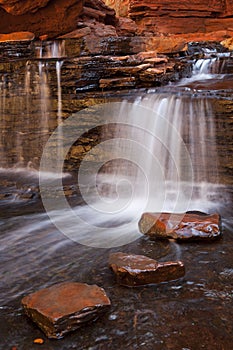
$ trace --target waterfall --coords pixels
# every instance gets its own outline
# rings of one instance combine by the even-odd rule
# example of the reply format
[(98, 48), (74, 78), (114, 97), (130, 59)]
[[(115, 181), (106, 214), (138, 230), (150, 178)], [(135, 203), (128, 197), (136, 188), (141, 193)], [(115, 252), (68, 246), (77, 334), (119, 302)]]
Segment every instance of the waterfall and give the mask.
[[(51, 185), (41, 179), (40, 187), (43, 204), (50, 219), (63, 234), (75, 241), (93, 247), (111, 247), (123, 245), (133, 241), (140, 236), (137, 229), (138, 220), (144, 211), (183, 213), (189, 210), (195, 210), (208, 211), (216, 205), (211, 197), (216, 189), (215, 185), (218, 180), (216, 159), (215, 133), (211, 100), (201, 97), (172, 95), (168, 93), (146, 95), (136, 99), (133, 104), (126, 101), (119, 103), (109, 103), (99, 106), (91, 107), (90, 111), (98, 122), (103, 122), (106, 126), (102, 142), (95, 146), (93, 152), (88, 152), (80, 166), (78, 176), (79, 189), (86, 205), (70, 208), (64, 195), (55, 202), (51, 194)], [(66, 148), (78, 133), (72, 123), (78, 120), (79, 115), (74, 115), (74, 119), (68, 118), (64, 123), (64, 137)], [(41, 170), (51, 171), (53, 165), (46, 155), (41, 164)], [(62, 177), (53, 182), (54, 188), (62, 188)], [(100, 165), (94, 158), (101, 156)], [(50, 142), (54, 145), (55, 138)], [(112, 132), (114, 137), (108, 137)]]
[[(63, 61), (59, 59), (65, 56), (65, 45), (64, 41), (56, 41), (52, 42), (37, 42), (36, 57), (24, 62), (15, 63), (16, 69), (10, 72), (2, 73), (0, 83), (0, 125), (1, 129), (0, 138), (1, 151), (0, 167), (7, 168), (30, 170), (38, 169), (42, 150), (49, 136), (49, 131), (53, 130), (62, 119), (62, 100), (61, 77), (61, 69)], [(54, 105), (53, 98), (57, 100), (57, 121), (52, 117)], [(55, 89), (57, 89), (57, 94), (53, 97)], [(55, 76), (53, 73), (55, 67)]]
[(65, 49), (65, 41), (63, 40), (56, 40), (51, 42), (49, 41), (45, 41), (38, 42), (38, 44), (36, 48), (37, 56), (37, 58), (41, 58), (48, 59), (61, 58), (66, 56)]
[[(112, 167), (107, 167), (99, 178), (99, 187), (100, 191), (108, 186), (109, 190), (106, 196), (117, 200), (120, 194), (124, 196), (132, 195), (135, 199), (140, 200), (140, 207), (148, 211), (170, 211), (183, 212), (191, 209), (189, 200), (203, 200), (203, 202), (208, 200), (208, 184), (218, 183), (217, 158), (215, 139), (214, 117), (211, 105), (211, 101), (205, 98), (195, 98), (191, 96), (177, 96), (164, 93), (146, 96), (137, 100), (132, 104), (123, 102), (119, 116), (118, 125), (115, 135), (116, 141), (111, 145), (112, 159), (116, 159), (116, 167), (112, 160)], [(127, 190), (129, 184), (131, 189)]]
[[(57, 61), (56, 64), (57, 85), (57, 118), (58, 126), (61, 125), (62, 121), (62, 97), (61, 78), (61, 69), (63, 62), (61, 61)], [(58, 158), (61, 156), (63, 148), (63, 136), (62, 127), (59, 127), (58, 129), (59, 133), (58, 138), (59, 140), (57, 150)]]
[(192, 74), (191, 78), (188, 78), (182, 79), (179, 85), (185, 85), (186, 83), (190, 83), (194, 81), (204, 80), (208, 80), (213, 79), (213, 77), (216, 79), (223, 79), (224, 69), (226, 65), (226, 59), (231, 56), (228, 52), (223, 54), (219, 54), (214, 57), (206, 57), (198, 59), (194, 62), (193, 67)]

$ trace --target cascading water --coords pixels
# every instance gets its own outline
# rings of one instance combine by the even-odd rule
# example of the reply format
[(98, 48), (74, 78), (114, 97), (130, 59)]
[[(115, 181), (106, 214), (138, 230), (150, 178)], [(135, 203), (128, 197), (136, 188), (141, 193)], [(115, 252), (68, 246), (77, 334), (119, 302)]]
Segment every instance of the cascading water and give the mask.
[[(185, 212), (189, 210), (197, 210), (208, 211), (217, 204), (210, 200), (214, 195), (218, 181), (217, 160), (215, 137), (214, 117), (210, 99), (203, 97), (194, 97), (189, 94), (184, 95), (164, 93), (160, 94), (149, 94), (142, 98), (138, 98), (133, 104), (128, 102), (107, 104), (90, 111), (100, 122), (117, 125), (113, 139), (101, 143), (94, 150), (103, 155), (100, 167), (87, 168), (89, 153), (80, 165), (78, 182), (82, 196), (87, 205), (82, 207), (73, 208), (72, 213), (63, 200), (55, 205), (49, 194), (50, 188), (41, 181), (40, 185), (44, 204), (52, 222), (66, 235), (73, 240), (85, 244), (96, 247), (109, 247), (128, 243), (140, 236), (137, 231), (137, 222), (142, 212), (147, 211), (165, 212)], [(45, 157), (40, 170), (51, 172), (53, 168), (53, 162)], [(63, 134), (66, 145), (69, 139), (73, 140), (71, 128), (69, 126), (67, 135)], [(61, 130), (58, 128), (57, 140), (52, 139), (51, 143), (59, 142)], [(93, 225), (98, 232), (94, 237), (91, 229)], [(62, 185), (57, 181), (53, 185), (58, 188)], [(111, 226), (111, 238), (107, 231)], [(111, 162), (108, 167), (103, 164)], [(77, 216), (82, 218), (77, 222)], [(76, 230), (77, 225), (81, 230)], [(69, 119), (68, 124), (72, 124)]]
[[(205, 98), (197, 98), (190, 96), (176, 96), (178, 95), (162, 94), (148, 95), (129, 106), (122, 105), (119, 121), (124, 126), (117, 131), (117, 137), (124, 137), (126, 141), (119, 140), (116, 146), (121, 147), (122, 157), (138, 164), (133, 173), (131, 167), (126, 175), (124, 171), (124, 180), (131, 184), (136, 190), (136, 196), (141, 199), (140, 206), (143, 207), (142, 197), (149, 194), (149, 206), (144, 203), (146, 210), (159, 211), (178, 211), (183, 212), (187, 210), (195, 209), (195, 205), (204, 209), (208, 198), (209, 185), (218, 183), (217, 158), (215, 136), (214, 117), (210, 101)], [(121, 166), (118, 166), (113, 174), (113, 183), (121, 180)], [(125, 134), (124, 128), (125, 122), (133, 127)], [(144, 148), (139, 152), (133, 141)], [(189, 194), (192, 198), (192, 204), (188, 199)], [(199, 203), (194, 203), (194, 196)], [(205, 139), (208, 138), (208, 145)]]
[[(19, 171), (32, 170), (34, 171), (39, 169), (39, 162), (43, 148), (46, 143), (49, 133), (62, 121), (62, 105), (61, 82), (61, 69), (63, 62), (60, 58), (65, 56), (65, 48), (63, 40), (49, 43), (45, 43), (41, 42), (36, 51), (36, 58), (26, 61), (25, 67), (20, 68), (19, 72), (8, 75), (8, 73), (2, 75), (2, 80), (0, 86), (1, 129), (0, 142), (4, 145), (1, 148), (1, 154), (0, 167)], [(52, 116), (54, 107), (53, 98), (53, 90), (57, 89), (56, 98), (57, 110), (56, 119)], [(55, 88), (52, 85), (51, 71), (55, 68), (56, 73)], [(5, 122), (11, 115), (10, 121), (11, 127)]]
[[(44, 337), (25, 317), (20, 306), (21, 298), (31, 292), (65, 281), (76, 281), (103, 286), (111, 299), (112, 308), (100, 322), (83, 328), (56, 342), (46, 339), (45, 346), (52, 349), (84, 349), (138, 349), (144, 347), (150, 349), (198, 349), (200, 343), (207, 349), (215, 348), (230, 349), (232, 341), (232, 288), (231, 284), (232, 274), (232, 202), (228, 196), (231, 186), (228, 164), (229, 131), (232, 116), (220, 110), (221, 105), (231, 107), (231, 99), (222, 101), (212, 96), (206, 98), (206, 91), (197, 91), (191, 87), (194, 76), (178, 85), (170, 85), (156, 92), (137, 97), (134, 102), (108, 103), (88, 108), (65, 119), (63, 115), (78, 111), (72, 99), (78, 96), (65, 96), (66, 61), (62, 66), (63, 58), (42, 58), (42, 49), (40, 56), (21, 66), (22, 77), (17, 85), (13, 83), (18, 77), (16, 73), (4, 74), (0, 80), (1, 165), (5, 170), (0, 172), (0, 180), (4, 188), (1, 192), (0, 241), (1, 264), (0, 303), (1, 342), (3, 349), (14, 347), (32, 350), (32, 339)], [(207, 244), (178, 244), (172, 241), (151, 241), (138, 233), (137, 222), (143, 210), (160, 211), (185, 211), (189, 209), (214, 211), (218, 209), (223, 219), (223, 240)], [(142, 254), (160, 261), (181, 259), (185, 262), (186, 274), (184, 279), (154, 286), (143, 287), (135, 290), (118, 287), (107, 265), (109, 249), (103, 250), (95, 247), (107, 247), (127, 253)], [(56, 174), (46, 176), (45, 169), (58, 169), (60, 165), (59, 158), (72, 139), (76, 140), (78, 132), (85, 146), (75, 145), (76, 149), (85, 148), (87, 154), (83, 156), (78, 178), (67, 178), (67, 183)], [(38, 196), (31, 197), (30, 187), (38, 185), (37, 172), (33, 178), (19, 172), (13, 166), (24, 166), (27, 175), (31, 173), (27, 167), (30, 161), (41, 173), (40, 186), (44, 209)], [(102, 123), (105, 133), (93, 150), (85, 132)], [(28, 190), (19, 198), (8, 196), (11, 190), (25, 182)], [(200, 70), (217, 62), (213, 60), (208, 62), (196, 62), (200, 69), (196, 71), (195, 79), (205, 79)], [(222, 185), (218, 185), (217, 154), (223, 158), (222, 164), (227, 175), (218, 174)], [(45, 161), (34, 163), (34, 157), (40, 159), (45, 150)], [(46, 162), (46, 148), (48, 137), (51, 141)], [(52, 132), (62, 119), (62, 124), (53, 137)], [(77, 182), (83, 198), (76, 192)], [(71, 195), (63, 195), (67, 188)], [(199, 334), (198, 340), (193, 336), (194, 332)], [(211, 71), (212, 76), (222, 76)], [(218, 146), (216, 153), (216, 131)]]

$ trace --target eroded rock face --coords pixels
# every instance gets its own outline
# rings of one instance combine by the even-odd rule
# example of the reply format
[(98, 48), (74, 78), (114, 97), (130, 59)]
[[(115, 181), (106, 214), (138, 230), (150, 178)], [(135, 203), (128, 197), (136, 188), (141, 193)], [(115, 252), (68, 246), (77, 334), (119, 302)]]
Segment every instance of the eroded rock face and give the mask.
[(139, 222), (139, 228), (140, 232), (148, 236), (153, 239), (174, 239), (178, 241), (194, 241), (198, 240), (203, 241), (209, 241), (217, 239), (221, 236), (220, 223), (220, 215), (217, 214), (209, 215), (199, 212), (189, 212), (185, 214), (159, 213), (144, 213), (141, 218)]
[(109, 258), (109, 265), (115, 274), (118, 283), (125, 286), (131, 287), (149, 284), (159, 283), (177, 279), (184, 276), (185, 272), (184, 264), (180, 261), (176, 261), (164, 262), (160, 263), (155, 260), (142, 255), (127, 254), (119, 252), (111, 254)]
[(223, 0), (209, 1), (205, 2), (200, 0), (195, 0), (191, 2), (188, 0), (177, 1), (169, 0), (146, 0), (142, 1), (138, 0), (130, 0), (129, 12), (129, 16), (136, 21), (140, 28), (141, 32), (146, 33), (156, 33), (154, 32), (179, 34), (197, 32), (206, 32), (231, 29), (233, 22), (233, 18), (228, 18), (224, 19), (224, 17), (233, 16), (233, 8), (231, 0)]
[(129, 5), (130, 0), (104, 0), (105, 3), (110, 7), (115, 9), (117, 16), (121, 16), (126, 17), (128, 15)]
[(90, 19), (95, 19), (106, 24), (111, 24), (111, 25), (115, 24), (116, 19), (115, 16), (115, 10), (105, 5), (104, 1), (102, 0), (84, 0), (84, 8), (83, 10), (82, 17)]
[(14, 15), (21, 15), (30, 12), (34, 12), (38, 10), (38, 9), (47, 5), (50, 0), (33, 0), (35, 1), (29, 0), (23, 0), (25, 1), (19, 0), (0, 0), (0, 6), (6, 11)]
[(42, 330), (49, 338), (61, 338), (67, 333), (75, 330), (87, 322), (96, 320), (99, 316), (109, 308), (111, 303), (104, 290), (98, 286), (72, 282), (68, 282), (55, 285), (51, 287), (40, 290), (27, 296), (22, 299), (22, 304), (26, 313)]
[(1, 18), (0, 25), (0, 33), (5, 34), (13, 32), (28, 31), (33, 32), (38, 37), (46, 34), (49, 38), (53, 38), (66, 33), (73, 30), (77, 28), (78, 16), (82, 13), (84, 0), (55, 0), (53, 1), (49, 1), (47, 5), (43, 7), (38, 8), (36, 12), (23, 12), (19, 15), (14, 15), (11, 13), (6, 12), (3, 8), (0, 8), (0, 14)]

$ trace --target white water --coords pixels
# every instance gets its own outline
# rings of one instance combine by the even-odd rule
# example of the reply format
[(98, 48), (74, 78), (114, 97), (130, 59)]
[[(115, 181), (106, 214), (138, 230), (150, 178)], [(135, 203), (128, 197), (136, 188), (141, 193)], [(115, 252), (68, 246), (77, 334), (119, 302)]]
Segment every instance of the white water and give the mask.
[(230, 56), (230, 54), (228, 53), (224, 53), (222, 54), (218, 54), (216, 57), (212, 58), (204, 58), (198, 59), (194, 62), (193, 67), (192, 75), (190, 78), (186, 78), (182, 79), (181, 80), (178, 84), (180, 86), (192, 83), (192, 82), (199, 81), (215, 79), (221, 79), (225, 78), (223, 73), (226, 62), (227, 61), (221, 58), (226, 58)]
[(57, 40), (59, 41), (46, 42), (40, 41), (42, 42), (38, 42), (37, 51), (37, 58), (46, 58), (44, 59), (52, 58), (50, 59), (57, 58), (61, 58), (66, 56), (65, 47), (65, 41), (61, 40), (62, 41)]
[[(65, 45), (63, 41), (55, 41), (47, 43), (42, 42), (38, 43), (37, 57), (40, 60), (30, 60), (26, 62), (24, 79), (22, 80), (23, 75), (17, 72), (13, 72), (9, 79), (8, 75), (4, 74), (0, 78), (0, 142), (1, 148), (0, 167), (29, 170), (38, 170), (41, 151), (48, 138), (48, 134), (56, 124), (62, 123), (62, 99), (61, 76), (61, 70), (63, 62), (59, 59), (65, 56)], [(57, 102), (57, 120), (51, 119), (51, 112), (53, 113), (53, 98), (54, 89), (51, 83), (52, 79), (51, 72), (55, 67), (56, 73), (56, 82), (57, 94), (56, 98)], [(18, 81), (18, 85), (14, 84), (14, 80)]]
[[(118, 126), (113, 141), (102, 144), (99, 152), (107, 155), (106, 162), (121, 158), (126, 159), (128, 164), (121, 162), (116, 166), (117, 170), (103, 172), (93, 167), (88, 176), (80, 170), (79, 179), (79, 184), (86, 206), (73, 208), (63, 205), (63, 200), (52, 198), (52, 204), (46, 208), (50, 218), (60, 231), (70, 238), (83, 244), (98, 247), (109, 247), (122, 245), (132, 241), (139, 237), (137, 222), (142, 212), (147, 211), (163, 212), (161, 211), (182, 212), (189, 210), (208, 210), (219, 204), (211, 202), (211, 197), (218, 191), (217, 176), (215, 134), (211, 101), (204, 98), (194, 98), (190, 96), (180, 96), (169, 94), (150, 94), (138, 99), (132, 105), (125, 102), (117, 106), (115, 111), (118, 117), (113, 120)], [(47, 114), (49, 99), (49, 87), (46, 72), (46, 65), (44, 61), (39, 63), (39, 72), (41, 99), (41, 122), (44, 128), (48, 128), (48, 118)], [(62, 116), (61, 62), (56, 64), (57, 80), (57, 113), (59, 122)], [(213, 61), (202, 62), (196, 63), (193, 76), (207, 75)], [(30, 91), (30, 76), (26, 77), (25, 88)], [(59, 139), (64, 138), (60, 132)], [(45, 181), (41, 175), (41, 182)], [(51, 174), (46, 171), (42, 174)], [(45, 225), (49, 224), (46, 218)]]
[[(153, 94), (138, 99), (132, 104), (127, 102), (106, 104), (99, 110), (92, 107), (91, 111), (98, 120), (104, 120), (111, 126), (111, 122), (117, 125), (113, 139), (101, 142), (95, 149), (95, 155), (102, 154), (102, 161), (100, 165), (87, 168), (89, 153), (84, 159), (79, 169), (78, 181), (82, 197), (88, 205), (71, 209), (64, 198), (59, 198), (54, 202), (49, 193), (51, 189), (42, 180), (40, 184), (43, 202), (50, 219), (63, 234), (73, 240), (89, 246), (98, 247), (111, 247), (126, 244), (140, 237), (137, 227), (138, 220), (144, 211), (184, 213), (189, 210), (196, 210), (207, 211), (212, 210), (219, 204), (211, 200), (219, 188), (217, 184), (218, 177), (216, 160), (217, 160), (213, 114), (210, 100), (203, 98), (184, 97), (167, 94)], [(58, 180), (54, 187), (62, 187)]]

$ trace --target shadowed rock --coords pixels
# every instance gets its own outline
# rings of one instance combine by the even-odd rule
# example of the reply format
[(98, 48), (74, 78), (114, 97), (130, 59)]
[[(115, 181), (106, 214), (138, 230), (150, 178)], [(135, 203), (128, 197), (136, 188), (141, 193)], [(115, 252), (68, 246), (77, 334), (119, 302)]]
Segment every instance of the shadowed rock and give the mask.
[(178, 241), (190, 241), (194, 240), (207, 241), (215, 240), (221, 236), (220, 223), (220, 215), (216, 214), (209, 215), (204, 213), (198, 212), (188, 212), (184, 214), (160, 213), (144, 213), (141, 218), (139, 222), (139, 228), (140, 232), (148, 236), (153, 239), (174, 239)]
[(33, 0), (35, 1), (27, 0), (22, 1), (20, 0), (0, 0), (0, 6), (5, 9), (5, 10), (13, 15), (21, 15), (25, 13), (31, 12), (35, 12), (39, 9), (47, 5), (50, 0)]
[(42, 330), (49, 338), (61, 338), (67, 333), (75, 330), (87, 322), (96, 320), (101, 314), (109, 308), (111, 303), (104, 290), (96, 285), (90, 285), (79, 283), (68, 282), (55, 285), (51, 287), (40, 290), (27, 296), (22, 299), (22, 304), (26, 313)]
[(0, 32), (5, 34), (13, 32), (24, 31), (29, 31), (34, 33), (36, 37), (45, 35), (50, 38), (53, 38), (74, 30), (77, 28), (77, 24), (78, 18), (82, 11), (84, 0), (58, 0), (48, 1), (38, 0), (37, 2), (27, 1), (11, 1), (16, 4), (9, 6), (2, 4), (2, 7), (7, 8), (8, 13), (2, 8), (0, 6), (0, 13), (1, 17), (0, 26)]
[(149, 284), (159, 283), (177, 279), (185, 275), (185, 269), (184, 265), (181, 261), (177, 261), (163, 262), (160, 263), (155, 260), (142, 255), (137, 255), (127, 254), (119, 252), (111, 254), (109, 258), (109, 265), (115, 274), (118, 283), (122, 285), (131, 287)]

